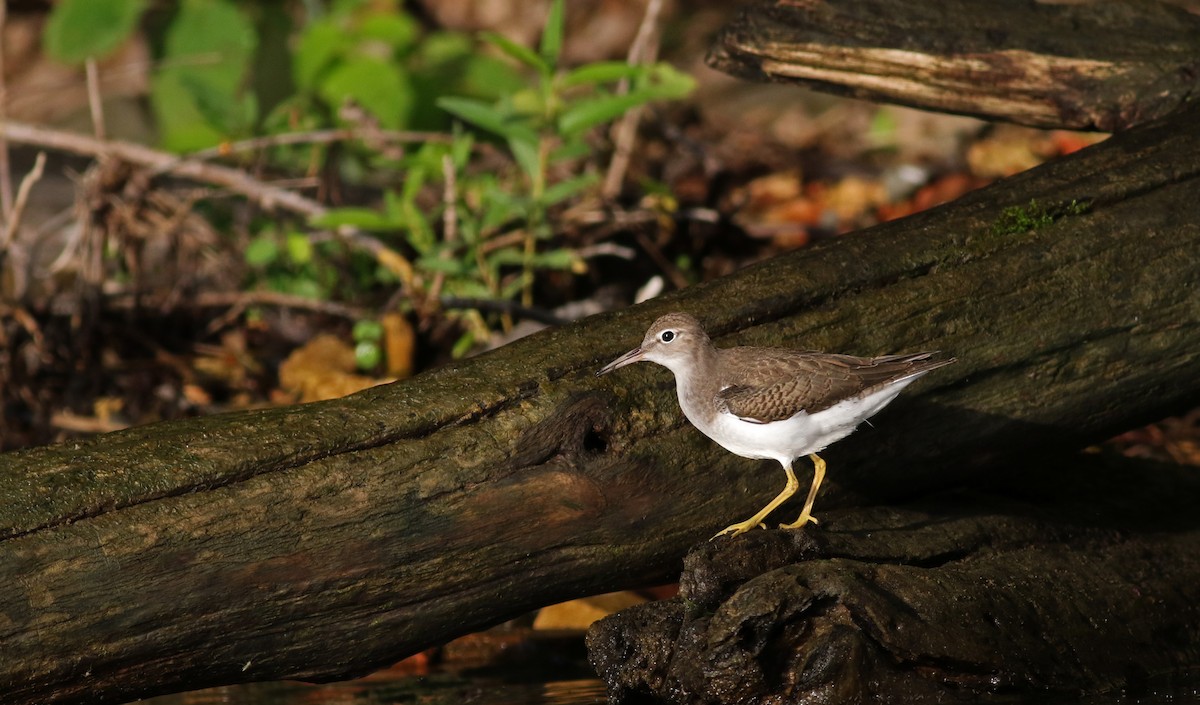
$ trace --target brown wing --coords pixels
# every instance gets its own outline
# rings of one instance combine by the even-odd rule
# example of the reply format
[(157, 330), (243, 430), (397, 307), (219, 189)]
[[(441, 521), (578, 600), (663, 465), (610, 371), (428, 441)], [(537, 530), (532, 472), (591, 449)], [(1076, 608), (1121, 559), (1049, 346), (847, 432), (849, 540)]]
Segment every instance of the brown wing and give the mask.
[(954, 361), (929, 359), (936, 353), (920, 353), (869, 358), (787, 350), (773, 350), (765, 357), (743, 349), (733, 348), (721, 352), (728, 354), (726, 370), (737, 370), (732, 380), (733, 384), (717, 393), (716, 400), (719, 408), (749, 421), (765, 423), (787, 419), (802, 411), (813, 413), (827, 408), (844, 399), (896, 380), (923, 373)]

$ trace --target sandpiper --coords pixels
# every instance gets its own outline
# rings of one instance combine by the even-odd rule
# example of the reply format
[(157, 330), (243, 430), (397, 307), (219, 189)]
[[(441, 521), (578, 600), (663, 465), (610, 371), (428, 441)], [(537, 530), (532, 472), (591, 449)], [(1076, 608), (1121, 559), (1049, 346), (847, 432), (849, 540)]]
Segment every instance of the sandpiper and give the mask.
[(726, 449), (745, 458), (778, 460), (787, 475), (786, 487), (750, 519), (726, 527), (712, 538), (727, 534), (735, 536), (762, 524), (765, 518), (799, 489), (791, 463), (798, 457), (808, 454), (814, 465), (814, 478), (800, 518), (779, 528), (798, 528), (818, 521), (810, 514), (825, 473), (825, 462), (816, 453), (852, 433), (859, 424), (882, 409), (908, 385), (931, 370), (953, 363), (955, 359), (935, 359), (936, 352), (926, 352), (868, 358), (780, 348), (737, 347), (717, 349), (696, 319), (686, 313), (670, 313), (652, 323), (640, 345), (597, 371), (598, 376), (644, 359), (666, 367), (675, 375), (679, 405), (687, 418), (701, 432)]

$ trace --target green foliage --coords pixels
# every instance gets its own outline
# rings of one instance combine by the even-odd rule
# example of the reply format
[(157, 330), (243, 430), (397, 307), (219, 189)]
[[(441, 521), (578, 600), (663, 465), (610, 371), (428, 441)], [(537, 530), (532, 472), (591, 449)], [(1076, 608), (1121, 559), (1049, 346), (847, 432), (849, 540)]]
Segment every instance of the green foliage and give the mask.
[(300, 36), (292, 73), (299, 93), (288, 107), (335, 118), (338, 108), (350, 100), (367, 111), (385, 128), (398, 129), (408, 125), (416, 95), (403, 60), (410, 52), (420, 31), (414, 19), (402, 14), (384, 14), (373, 12), (363, 3), (340, 3), (326, 16), (310, 21)]
[(264, 229), (248, 243), (244, 251), (244, 259), (252, 274), (253, 280), (264, 284), (271, 290), (283, 293), (317, 299), (329, 299), (341, 277), (333, 264), (337, 254), (328, 242), (316, 247), (306, 234), (294, 231), (283, 233), (269, 227)]
[(244, 89), (257, 42), (257, 35), (250, 17), (237, 4), (228, 0), (183, 0), (177, 14), (167, 30), (164, 45), (165, 56), (161, 68), (153, 75), (151, 96), (164, 148), (174, 151), (186, 151), (208, 147), (227, 137), (248, 135), (258, 117), (255, 96)]
[[(435, 103), (441, 109), (499, 139), (507, 146), (520, 178), (472, 169), (473, 136), (459, 131), (451, 144), (426, 144), (406, 157), (398, 166), (405, 179), (399, 188), (386, 192), (380, 209), (344, 208), (330, 210), (312, 224), (326, 229), (350, 226), (383, 234), (408, 252), (414, 275), (409, 285), (415, 295), (432, 292), (460, 299), (509, 299), (519, 295), (529, 304), (534, 276), (540, 270), (583, 272), (585, 264), (572, 248), (554, 243), (547, 211), (583, 193), (598, 180), (594, 171), (577, 172), (577, 161), (592, 151), (584, 140), (588, 131), (650, 101), (681, 97), (693, 89), (692, 79), (664, 64), (640, 66), (605, 61), (565, 71), (559, 67), (563, 27), (563, 1), (553, 2), (547, 25), (536, 52), (496, 34), (482, 35), (486, 42), (518, 65), (507, 76), (522, 68), (530, 77), (491, 98), (467, 95), (442, 96)], [(460, 56), (466, 47), (443, 34), (423, 56)], [(336, 57), (333, 36), (314, 43), (313, 56)], [(481, 326), (472, 326), (455, 347), (456, 355), (470, 348)], [(312, 81), (321, 71), (308, 64), (297, 81)], [(452, 177), (453, 193), (446, 203), (447, 171)], [(550, 174), (574, 173), (553, 183)], [(628, 84), (625, 93), (615, 89), (619, 81)], [(430, 192), (443, 195), (431, 201)]]
[(1005, 208), (992, 228), (993, 234), (1000, 235), (1019, 234), (1048, 226), (1063, 217), (1082, 214), (1088, 212), (1091, 206), (1091, 201), (1080, 201), (1073, 199), (1069, 203), (1047, 206), (1032, 198), (1027, 206), (1012, 206)]
[(352, 337), (355, 342), (354, 353), (357, 367), (361, 370), (372, 370), (378, 367), (384, 358), (383, 346), (384, 328), (380, 322), (373, 320), (364, 319), (356, 322), (352, 330)]
[(89, 58), (102, 59), (117, 48), (131, 35), (146, 6), (145, 0), (63, 0), (54, 6), (45, 30), (45, 44), (48, 54), (58, 61), (69, 64), (80, 64)]
[[(482, 34), (482, 42), (456, 32), (426, 32), (397, 0), (310, 0), (301, 15), (232, 0), (180, 0), (150, 37), (158, 55), (150, 93), (163, 148), (181, 152), (203, 149), (240, 137), (348, 126), (364, 134), (363, 142), (343, 142), (336, 150), (320, 145), (276, 146), (267, 155), (282, 171), (335, 171), (342, 183), (383, 194), (379, 205), (332, 208), (309, 225), (331, 230), (347, 227), (374, 233), (388, 251), (353, 251), (337, 238), (316, 244), (308, 233), (283, 231), (277, 223), (262, 224), (243, 250), (252, 285), (290, 294), (321, 298), (404, 286), (414, 307), (442, 297), (496, 300), (518, 297), (530, 305), (535, 274), (544, 271), (583, 272), (584, 260), (550, 227), (550, 213), (582, 195), (599, 180), (587, 162), (593, 130), (650, 101), (676, 99), (691, 92), (694, 80), (665, 64), (634, 66), (618, 62), (600, 62), (569, 69), (561, 66), (565, 2), (553, 1), (537, 48), (525, 47), (497, 34)], [(64, 62), (102, 55), (130, 34), (148, 5), (144, 0), (61, 0), (47, 29), (46, 41)], [(370, 142), (376, 128), (443, 130), (456, 128), (447, 143), (428, 143), (402, 154)], [(511, 157), (511, 170), (478, 164), (479, 140), (497, 141)], [(467, 310), (461, 315), (469, 332), (454, 348), (460, 354), (487, 330), (482, 313)], [(359, 366), (374, 367), (370, 340), (365, 328), (354, 337), (362, 347)]]
[[(457, 117), (503, 139), (525, 178), (526, 189), (508, 200), (515, 207), (513, 215), (523, 220), (525, 240), (519, 254), (507, 249), (500, 252), (507, 264), (521, 264), (520, 286), (523, 302), (531, 304), (534, 271), (539, 268), (576, 268), (582, 265), (559, 252), (537, 253), (537, 241), (551, 237), (546, 218), (547, 209), (588, 187), (595, 179), (589, 174), (552, 185), (547, 183), (551, 168), (589, 150), (583, 140), (588, 130), (616, 119), (630, 110), (655, 100), (681, 98), (694, 88), (694, 80), (665, 64), (631, 66), (623, 63), (603, 62), (564, 72), (558, 66), (563, 34), (564, 0), (553, 1), (537, 52), (495, 34), (484, 34), (484, 39), (534, 74), (533, 84), (523, 90), (491, 101), (461, 97), (442, 97), (436, 105)], [(619, 81), (628, 84), (625, 92), (615, 89)]]

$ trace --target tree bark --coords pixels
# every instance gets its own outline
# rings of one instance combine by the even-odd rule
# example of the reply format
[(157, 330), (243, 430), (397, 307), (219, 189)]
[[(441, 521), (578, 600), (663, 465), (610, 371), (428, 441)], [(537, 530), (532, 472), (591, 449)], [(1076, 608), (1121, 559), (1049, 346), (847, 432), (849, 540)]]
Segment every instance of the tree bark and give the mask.
[(920, 702), (994, 693), (1120, 691), (1126, 698), (1171, 693), (1194, 677), (1195, 644), (1200, 640), (1200, 524), (1194, 509), (1200, 478), (1193, 469), (1122, 458), (1083, 455), (1036, 464), (1008, 481), (1005, 491), (952, 493), (908, 506), (837, 512), (826, 516), (820, 532), (768, 532), (696, 548), (686, 560), (678, 598), (627, 609), (592, 625), (588, 648), (615, 701), (688, 703)]
[(1150, 2), (1109, 1), (1078, 4), (1055, 4), (1007, 0), (982, 5), (968, 0), (920, 3), (886, 0), (865, 3), (852, 0), (759, 0), (743, 8), (737, 20), (722, 31), (707, 59), (715, 68), (750, 79), (796, 82), (824, 91), (869, 100), (1014, 122), (1039, 127), (1115, 131), (1171, 113), (1200, 91), (1200, 18), (1176, 7)]
[[(559, 328), (410, 380), (330, 402), (167, 423), (0, 457), (0, 651), (0, 691), (12, 705), (116, 700), (219, 684), (286, 678), (322, 680), (361, 674), (435, 643), (564, 598), (674, 578), (686, 547), (761, 506), (783, 483), (779, 467), (731, 456), (683, 421), (666, 371), (644, 364), (595, 381), (594, 369), (637, 343), (648, 323), (668, 310), (697, 312), (720, 343), (774, 344), (864, 354), (940, 348), (960, 360), (923, 380), (868, 427), (830, 450), (830, 473), (816, 512), (984, 479), (1014, 459), (1052, 448), (1074, 448), (1176, 409), (1200, 392), (1200, 226), (1200, 110), (1193, 107), (927, 212), (768, 262), (634, 308)], [(1011, 207), (1045, 215), (1037, 229), (1021, 230)]]

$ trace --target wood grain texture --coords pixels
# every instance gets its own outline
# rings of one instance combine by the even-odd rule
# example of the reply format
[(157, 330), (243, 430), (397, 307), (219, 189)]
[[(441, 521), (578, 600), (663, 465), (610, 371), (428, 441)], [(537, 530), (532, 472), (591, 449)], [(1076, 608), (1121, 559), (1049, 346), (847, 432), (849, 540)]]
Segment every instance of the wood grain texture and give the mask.
[(1044, 127), (1116, 131), (1170, 113), (1200, 92), (1200, 18), (1170, 4), (1116, 0), (1077, 4), (1056, 4), (1006, 0), (981, 4), (967, 0), (915, 3), (898, 0), (758, 0), (747, 5), (718, 38), (707, 60), (716, 68), (748, 79), (792, 82), (851, 97)]
[[(862, 355), (939, 348), (959, 361), (920, 382), (852, 439), (832, 448), (821, 509), (919, 494), (935, 488), (981, 480), (1033, 452), (1077, 447), (1193, 402), (1200, 391), (1200, 160), (1200, 111), (1193, 107), (927, 212), (765, 263), (649, 303), (539, 334), (483, 356), (341, 400), (167, 423), (0, 457), (0, 642), (7, 657), (0, 660), (0, 690), (11, 705), (111, 701), (217, 684), (285, 678), (334, 679), (366, 672), (436, 643), (558, 600), (670, 578), (688, 547), (753, 508), (779, 487), (779, 467), (727, 454), (682, 421), (668, 372), (649, 365), (597, 381), (592, 372), (637, 341), (650, 322), (669, 310), (697, 313), (719, 344), (801, 347)], [(1033, 200), (1049, 205), (1086, 201), (1087, 210), (1034, 231), (1005, 234), (995, 228), (1005, 209)]]

